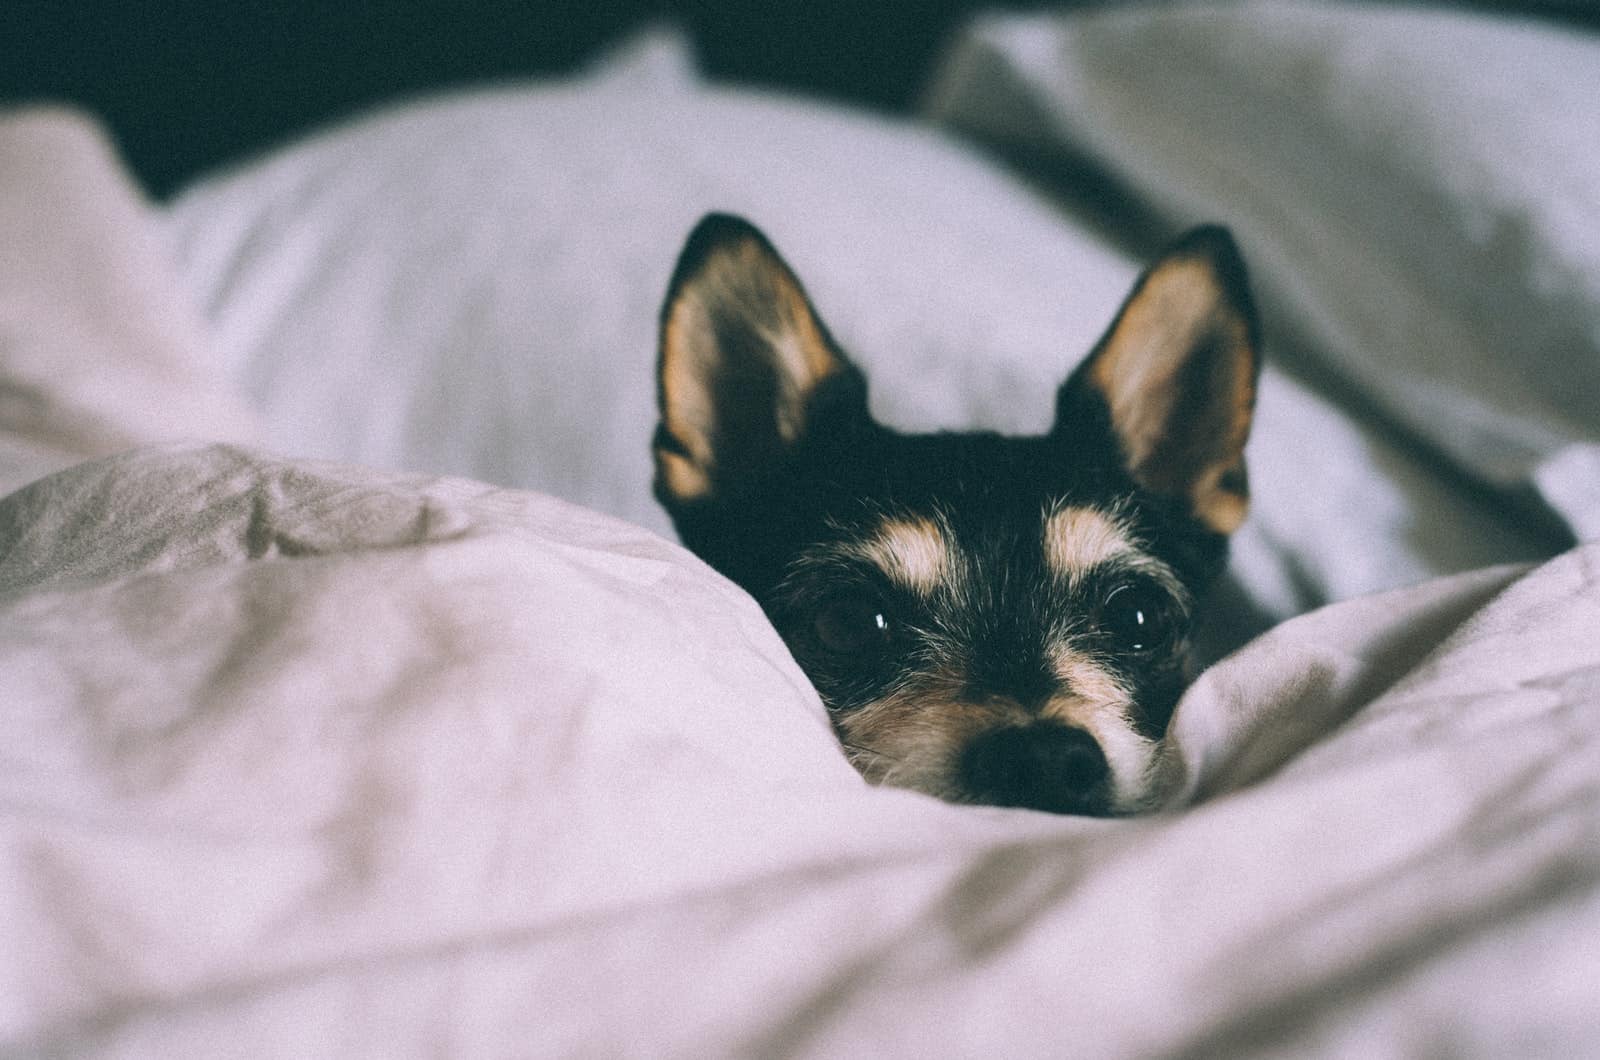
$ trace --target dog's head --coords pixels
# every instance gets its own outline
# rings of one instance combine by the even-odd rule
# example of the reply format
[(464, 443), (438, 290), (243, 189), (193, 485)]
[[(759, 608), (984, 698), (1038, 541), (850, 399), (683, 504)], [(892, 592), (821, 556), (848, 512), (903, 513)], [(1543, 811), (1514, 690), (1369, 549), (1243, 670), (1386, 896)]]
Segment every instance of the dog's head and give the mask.
[(693, 231), (673, 277), (662, 315), (655, 489), (686, 545), (757, 598), (820, 693), (850, 759), (868, 778), (956, 800), (1099, 814), (1139, 811), (1153, 798), (1157, 747), (1188, 676), (1190, 622), (1196, 595), (1224, 567), (1228, 539), (1248, 507), (1243, 459), (1258, 371), (1256, 324), (1242, 263), (1226, 231), (1203, 227), (1186, 236), (1141, 277), (1101, 342), (1056, 393), (1054, 426), (1043, 437), (1006, 437), (990, 433), (901, 434), (869, 416), (865, 379), (834, 342), (793, 273), (757, 229), (736, 218), (713, 214)]

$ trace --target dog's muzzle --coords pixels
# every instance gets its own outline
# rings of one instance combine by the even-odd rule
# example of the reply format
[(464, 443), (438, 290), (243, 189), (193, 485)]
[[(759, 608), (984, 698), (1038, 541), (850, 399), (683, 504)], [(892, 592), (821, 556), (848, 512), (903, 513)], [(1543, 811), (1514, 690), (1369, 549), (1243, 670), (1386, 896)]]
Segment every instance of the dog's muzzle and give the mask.
[(978, 737), (960, 754), (959, 780), (975, 800), (996, 805), (1024, 807), (1066, 814), (1106, 814), (1110, 804), (1110, 769), (1104, 753), (1093, 737), (1083, 730), (1052, 722), (1036, 722), (1025, 725), (1001, 728)]

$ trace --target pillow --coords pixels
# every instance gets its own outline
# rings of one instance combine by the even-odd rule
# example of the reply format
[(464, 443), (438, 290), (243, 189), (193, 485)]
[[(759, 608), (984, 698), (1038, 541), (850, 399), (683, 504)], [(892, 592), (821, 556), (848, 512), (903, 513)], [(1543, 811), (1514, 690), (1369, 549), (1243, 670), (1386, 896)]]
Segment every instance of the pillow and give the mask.
[(206, 310), (233, 375), (265, 414), (272, 444), (286, 452), (473, 477), (552, 492), (662, 530), (668, 525), (650, 495), (649, 439), (655, 423), (656, 318), (677, 253), (694, 222), (711, 209), (742, 213), (765, 230), (800, 274), (836, 336), (871, 369), (876, 411), (901, 425), (1042, 429), (1051, 415), (1053, 390), (1088, 349), (1136, 273), (1133, 265), (977, 158), (930, 131), (815, 104), (700, 86), (665, 57), (669, 42), (570, 83), (500, 88), (424, 101), (359, 120), (192, 188), (173, 204), (170, 217), (180, 270)]
[[(590, 77), (567, 83), (510, 87), (422, 101), (356, 121), (197, 185), (174, 202), (169, 217), (181, 274), (204, 308), (233, 377), (261, 410), (276, 450), (544, 490), (669, 534), (649, 488), (657, 312), (679, 247), (698, 216), (711, 209), (741, 211), (765, 229), (798, 271), (833, 331), (870, 374), (875, 412), (898, 427), (1041, 431), (1050, 420), (1055, 389), (1101, 334), (1137, 273), (1134, 263), (973, 154), (938, 133), (817, 104), (702, 86), (658, 42)], [(1257, 515), (1237, 544), (1242, 590), (1219, 651), (1267, 622), (1326, 601), (1419, 580), (1432, 574), (1537, 554), (1516, 533), (1312, 393), (1269, 371), (1251, 457)], [(1306, 480), (1354, 482), (1357, 495), (1306, 496)], [(1320, 424), (1315, 445), (1300, 438), (1306, 421)]]
[(1544, 25), (1446, 11), (1250, 0), (1242, 3), (1145, 7), (1087, 14), (984, 17), (968, 30), (940, 76), (929, 111), (945, 124), (1034, 153), (1088, 155), (1108, 167), (1172, 222), (1220, 219), (1242, 236), (1280, 352), (1358, 402), (1366, 403), (1507, 499), (1531, 487), (1579, 538), (1600, 535), (1600, 243), (1592, 236), (1600, 205), (1600, 39)]
[(63, 107), (0, 108), (0, 495), (77, 461), (135, 445), (184, 438), (251, 440), (254, 430), (251, 412), (218, 378), (204, 339), (204, 328), (184, 289), (175, 284), (156, 216), (121, 165), (104, 130), (89, 116)]

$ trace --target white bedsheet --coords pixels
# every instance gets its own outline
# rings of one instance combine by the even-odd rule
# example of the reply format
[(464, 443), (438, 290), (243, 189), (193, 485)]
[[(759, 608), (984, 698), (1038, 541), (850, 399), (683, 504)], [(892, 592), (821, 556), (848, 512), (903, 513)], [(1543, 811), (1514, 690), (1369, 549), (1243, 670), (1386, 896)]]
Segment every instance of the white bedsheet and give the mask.
[(1199, 807), (1155, 819), (1105, 822), (947, 804), (864, 785), (841, 760), (817, 702), (752, 604), (682, 551), (644, 531), (535, 495), (210, 449), (175, 449), (82, 465), (0, 502), (0, 997), (0, 1045), (18, 1054), (372, 1056), (439, 1055), (1246, 1055), (1276, 1052), (1586, 1055), (1599, 1049), (1600, 832), (1599, 549), (1581, 550), (1533, 570), (1500, 569), (1331, 608), (1286, 624), (1209, 673), (1179, 707), (1177, 802), (1203, 791)]

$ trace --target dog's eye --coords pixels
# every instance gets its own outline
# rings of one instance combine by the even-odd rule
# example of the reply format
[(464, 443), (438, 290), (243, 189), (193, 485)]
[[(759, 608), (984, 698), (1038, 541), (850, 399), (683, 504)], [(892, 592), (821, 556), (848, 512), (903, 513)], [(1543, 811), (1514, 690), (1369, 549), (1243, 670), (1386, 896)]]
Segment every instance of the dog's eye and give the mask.
[(839, 654), (859, 654), (880, 648), (888, 641), (892, 628), (886, 609), (877, 597), (865, 594), (847, 594), (834, 597), (823, 604), (814, 617), (813, 628), (818, 641), (826, 650)]
[(1124, 584), (1113, 589), (1102, 603), (1099, 614), (1099, 622), (1102, 630), (1123, 650), (1143, 652), (1155, 649), (1166, 638), (1167, 626), (1162, 597), (1155, 589), (1138, 585)]

